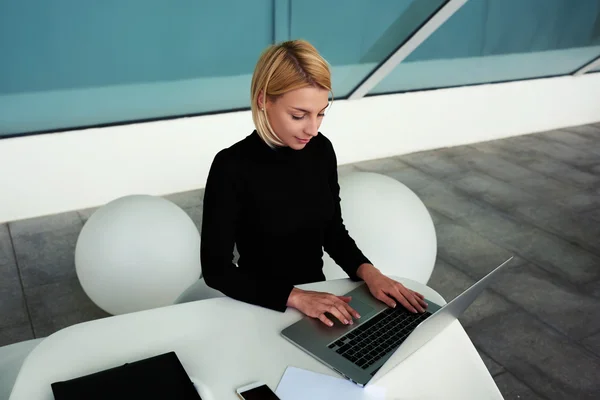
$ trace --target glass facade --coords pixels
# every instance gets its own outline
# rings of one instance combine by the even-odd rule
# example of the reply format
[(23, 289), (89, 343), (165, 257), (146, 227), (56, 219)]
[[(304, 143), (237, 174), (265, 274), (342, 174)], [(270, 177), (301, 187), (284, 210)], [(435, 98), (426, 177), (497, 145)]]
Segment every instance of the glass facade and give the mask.
[(379, 0), (375, 3), (364, 0), (344, 0), (342, 8), (337, 0), (291, 0), (290, 38), (305, 38), (315, 45), (332, 66), (333, 92), (337, 99), (345, 97), (374, 69), (402, 44), (447, 1), (443, 0)]
[(158, 0), (110, 0), (91, 2), (74, 0), (24, 1), (0, 0), (0, 53), (4, 59), (0, 68), (0, 132), (6, 134), (105, 124), (242, 108), (248, 105), (250, 77), (260, 51), (273, 41), (272, 0), (234, 1), (206, 1), (184, 0), (173, 2)]
[(465, 4), (372, 90), (372, 94), (388, 93), (534, 78), (570, 74), (600, 55), (600, 0), (470, 0)]
[[(450, 0), (346, 0), (342, 3), (336, 0), (184, 0), (175, 2), (144, 0), (85, 2), (75, 0), (27, 1), (0, 0), (0, 136), (6, 136), (236, 110), (248, 108), (251, 74), (260, 53), (270, 43), (296, 38), (307, 39), (315, 45), (332, 66), (334, 96), (339, 99), (346, 97), (425, 23)], [(469, 0), (370, 92), (376, 94), (568, 74), (600, 55), (600, 0)]]

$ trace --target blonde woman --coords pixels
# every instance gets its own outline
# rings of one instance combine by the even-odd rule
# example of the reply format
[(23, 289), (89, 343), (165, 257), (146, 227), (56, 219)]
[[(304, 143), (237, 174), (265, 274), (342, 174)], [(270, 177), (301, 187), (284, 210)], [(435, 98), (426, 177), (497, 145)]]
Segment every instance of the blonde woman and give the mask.
[[(324, 280), (322, 255), (324, 249), (352, 280), (363, 280), (375, 297), (392, 307), (398, 302), (412, 312), (423, 312), (426, 305), (422, 295), (383, 275), (363, 254), (345, 228), (341, 215), (336, 156), (331, 142), (318, 130), (330, 101), (331, 81), (329, 66), (312, 45), (305, 41), (297, 40), (273, 45), (266, 49), (258, 60), (251, 83), (251, 109), (256, 130), (242, 140), (219, 152), (214, 158), (205, 187), (201, 248), (201, 261), (206, 284), (235, 299), (279, 311), (292, 307), (311, 317), (320, 319), (326, 325), (332, 326), (331, 315), (347, 325), (360, 315), (348, 305), (350, 298), (298, 289), (294, 285)], [(235, 243), (239, 253), (238, 267), (232, 262)]]

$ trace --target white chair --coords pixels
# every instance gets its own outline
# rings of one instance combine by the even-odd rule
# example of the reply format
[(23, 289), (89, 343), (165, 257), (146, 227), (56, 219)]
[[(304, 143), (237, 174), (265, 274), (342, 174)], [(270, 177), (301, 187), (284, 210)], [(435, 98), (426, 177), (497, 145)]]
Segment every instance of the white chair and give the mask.
[(23, 363), (29, 354), (44, 338), (25, 341), (1, 347), (0, 348), (0, 399), (8, 399), (20, 370)]
[(201, 276), (200, 253), (200, 237), (197, 227), (185, 211), (173, 203), (161, 197), (142, 195), (131, 195), (114, 200), (99, 208), (86, 222), (78, 238), (75, 253), (75, 262), (77, 275), (85, 292), (96, 305), (112, 314), (120, 314), (171, 305), (183, 291), (198, 280)]
[[(407, 278), (423, 284), (427, 283), (433, 271), (437, 253), (437, 242), (434, 224), (426, 207), (415, 193), (399, 181), (385, 175), (368, 172), (352, 172), (339, 177), (342, 218), (349, 233), (363, 252), (384, 274)], [(324, 260), (324, 273), (328, 280), (347, 277), (346, 273), (325, 253)]]

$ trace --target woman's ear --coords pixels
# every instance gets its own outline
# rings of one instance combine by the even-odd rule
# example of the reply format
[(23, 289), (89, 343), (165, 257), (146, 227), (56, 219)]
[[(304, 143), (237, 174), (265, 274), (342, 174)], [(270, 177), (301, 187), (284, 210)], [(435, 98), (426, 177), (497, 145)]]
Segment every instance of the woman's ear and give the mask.
[(265, 105), (264, 96), (264, 90), (260, 90), (257, 100), (258, 106), (260, 110), (264, 110)]

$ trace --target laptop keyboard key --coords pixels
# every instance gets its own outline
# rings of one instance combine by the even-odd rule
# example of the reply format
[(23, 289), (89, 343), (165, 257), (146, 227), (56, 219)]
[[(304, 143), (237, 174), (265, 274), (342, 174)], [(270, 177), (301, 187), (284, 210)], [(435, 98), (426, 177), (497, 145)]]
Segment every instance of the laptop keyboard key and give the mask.
[(339, 353), (343, 353), (350, 349), (352, 346), (349, 344), (347, 344), (343, 346), (338, 350)]

